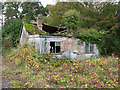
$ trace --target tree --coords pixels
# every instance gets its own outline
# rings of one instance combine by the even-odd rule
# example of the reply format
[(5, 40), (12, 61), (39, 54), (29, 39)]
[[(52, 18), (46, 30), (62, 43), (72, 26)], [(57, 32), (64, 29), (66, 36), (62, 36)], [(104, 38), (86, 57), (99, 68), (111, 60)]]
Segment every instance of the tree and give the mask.
[(20, 2), (6, 2), (3, 4), (5, 11), (3, 14), (4, 14), (6, 18), (5, 17), (6, 22), (7, 20), (11, 20), (15, 18), (19, 18), (20, 20), (20, 11), (18, 9), (20, 6)]
[[(19, 40), (19, 36), (22, 22), (22, 19), (26, 19), (27, 22), (29, 22), (37, 16), (37, 14), (42, 13), (44, 15), (46, 15), (45, 11), (46, 13), (47, 9), (46, 9), (42, 6), (41, 2), (26, 2), (22, 3), (18, 2), (5, 2), (4, 4), (3, 2), (3, 6), (2, 4), (3, 8), (2, 11), (5, 13), (3, 13), (5, 16), (5, 24), (2, 28), (2, 33), (3, 41), (6, 37), (8, 39), (6, 40), (11, 39), (12, 43), (12, 46), (16, 46)], [(20, 7), (23, 11), (21, 12), (19, 11)]]
[(21, 4), (22, 10), (23, 8), (22, 15), (23, 15), (22, 18), (26, 19), (26, 20), (28, 23), (32, 20), (36, 20), (37, 15), (40, 13), (44, 16), (48, 15), (47, 14), (47, 9), (42, 6), (41, 2), (25, 2)]
[(54, 5), (49, 5), (46, 7), (49, 11), (48, 21), (47, 24), (54, 26), (61, 27), (61, 23), (62, 17), (63, 17), (65, 12), (72, 9), (78, 8), (76, 7), (74, 8), (74, 6), (78, 3), (76, 2), (58, 2)]
[(80, 22), (80, 14), (75, 10), (67, 10), (69, 11), (65, 12), (61, 22), (61, 24), (62, 22), (65, 27), (66, 28), (67, 28), (69, 33), (73, 32), (75, 36), (75, 33), (78, 27), (78, 25)]
[[(21, 23), (22, 25), (21, 20), (17, 19), (14, 19), (12, 20), (7, 21), (3, 27), (2, 28), (2, 34), (3, 40), (6, 38), (10, 38), (8, 39), (12, 40), (12, 46), (16, 46), (19, 41), (20, 36), (19, 38), (20, 34), (21, 26)], [(9, 42), (8, 41), (8, 43), (9, 43)]]
[(119, 3), (114, 3), (108, 2), (110, 3), (101, 3), (102, 7), (101, 5), (100, 12), (100, 16), (99, 14), (100, 19), (97, 23), (96, 26), (98, 26), (100, 32), (102, 30), (109, 32), (105, 34), (104, 37), (102, 51), (103, 51), (102, 54), (107, 54), (111, 55), (112, 53), (116, 54), (120, 54), (120, 48), (118, 47), (120, 43), (118, 42), (120, 42), (119, 35), (118, 35), (120, 32), (118, 28), (119, 28), (119, 20), (118, 22), (119, 16), (119, 12), (118, 14), (119, 10)]

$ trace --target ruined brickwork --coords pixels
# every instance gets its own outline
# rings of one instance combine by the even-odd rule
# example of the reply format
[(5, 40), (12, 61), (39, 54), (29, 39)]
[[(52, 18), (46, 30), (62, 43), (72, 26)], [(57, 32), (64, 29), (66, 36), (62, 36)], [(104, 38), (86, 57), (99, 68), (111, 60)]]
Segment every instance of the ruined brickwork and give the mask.
[(37, 21), (37, 26), (39, 30), (42, 30), (42, 15), (40, 14), (38, 14)]
[(74, 53), (81, 54), (85, 52), (85, 49), (84, 44), (80, 45), (78, 45), (78, 39), (72, 38), (67, 38), (67, 39), (61, 42), (61, 51), (65, 51), (64, 52), (69, 50)]

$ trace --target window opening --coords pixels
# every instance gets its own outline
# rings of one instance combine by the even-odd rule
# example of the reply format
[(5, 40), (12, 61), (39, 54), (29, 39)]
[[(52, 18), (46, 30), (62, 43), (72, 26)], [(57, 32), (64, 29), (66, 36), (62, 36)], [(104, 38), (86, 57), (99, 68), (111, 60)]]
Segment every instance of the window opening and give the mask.
[(94, 52), (94, 45), (92, 44), (90, 44), (90, 52)]
[(90, 43), (86, 42), (85, 49), (86, 52), (89, 52), (89, 44)]
[(60, 53), (60, 42), (50, 42), (50, 46), (51, 48), (50, 49), (50, 53)]
[(85, 44), (85, 52), (94, 52), (94, 44), (87, 42)]

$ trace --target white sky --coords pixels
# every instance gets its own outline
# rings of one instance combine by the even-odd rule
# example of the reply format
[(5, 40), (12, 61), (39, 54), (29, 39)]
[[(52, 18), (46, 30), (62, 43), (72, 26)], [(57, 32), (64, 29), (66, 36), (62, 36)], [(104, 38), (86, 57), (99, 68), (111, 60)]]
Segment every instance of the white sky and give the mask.
[(38, 0), (41, 1), (42, 4), (45, 8), (47, 4), (55, 5), (56, 1), (55, 3), (55, 0)]

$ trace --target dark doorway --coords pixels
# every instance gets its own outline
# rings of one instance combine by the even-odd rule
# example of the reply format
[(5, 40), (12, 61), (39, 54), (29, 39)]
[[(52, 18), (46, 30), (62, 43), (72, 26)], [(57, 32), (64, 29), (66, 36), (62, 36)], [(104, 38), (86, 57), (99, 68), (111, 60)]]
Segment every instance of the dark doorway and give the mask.
[(51, 45), (50, 52), (51, 53), (55, 53), (55, 42), (50, 42), (50, 47)]

